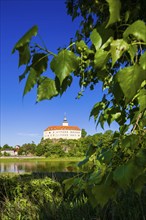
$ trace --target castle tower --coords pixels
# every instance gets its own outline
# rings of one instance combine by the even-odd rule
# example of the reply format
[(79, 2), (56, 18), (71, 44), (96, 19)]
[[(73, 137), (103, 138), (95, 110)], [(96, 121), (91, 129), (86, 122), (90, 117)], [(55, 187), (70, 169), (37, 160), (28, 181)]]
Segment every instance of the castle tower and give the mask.
[(66, 116), (64, 116), (64, 120), (63, 121), (62, 126), (68, 126), (68, 122)]

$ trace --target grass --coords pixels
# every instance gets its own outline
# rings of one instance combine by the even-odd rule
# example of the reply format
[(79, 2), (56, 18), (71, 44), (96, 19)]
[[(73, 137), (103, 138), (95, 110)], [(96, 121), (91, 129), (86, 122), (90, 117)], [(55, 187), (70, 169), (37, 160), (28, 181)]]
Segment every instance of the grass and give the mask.
[(31, 161), (30, 162), (36, 161), (35, 162), (39, 161), (37, 162), (78, 162), (82, 160), (84, 158), (68, 157), (53, 158), (39, 157), (1, 157), (0, 160), (0, 162), (24, 162), (28, 161), (27, 162)]

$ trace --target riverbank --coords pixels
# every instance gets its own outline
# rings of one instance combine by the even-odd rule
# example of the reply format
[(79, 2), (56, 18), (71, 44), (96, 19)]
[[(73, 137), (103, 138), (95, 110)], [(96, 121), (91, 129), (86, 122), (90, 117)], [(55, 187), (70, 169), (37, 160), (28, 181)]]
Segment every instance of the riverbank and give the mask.
[(8, 157), (0, 157), (0, 162), (17, 162), (22, 161), (20, 162), (27, 161), (33, 161), (37, 162), (35, 161), (41, 162), (39, 161), (44, 162), (57, 162), (61, 161), (66, 162), (78, 162), (84, 159), (80, 157), (81, 158), (77, 157), (62, 157), (58, 158), (48, 157), (47, 158), (45, 157), (29, 156), (16, 156), (10, 157), (10, 156)]

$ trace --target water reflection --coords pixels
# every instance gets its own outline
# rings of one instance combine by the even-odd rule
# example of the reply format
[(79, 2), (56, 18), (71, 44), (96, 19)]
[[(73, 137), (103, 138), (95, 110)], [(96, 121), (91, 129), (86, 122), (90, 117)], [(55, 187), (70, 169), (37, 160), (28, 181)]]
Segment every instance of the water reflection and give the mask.
[(37, 162), (31, 161), (33, 162), (0, 162), (0, 173), (7, 172), (16, 173), (33, 172), (72, 172), (77, 171), (76, 162), (41, 162), (35, 161)]

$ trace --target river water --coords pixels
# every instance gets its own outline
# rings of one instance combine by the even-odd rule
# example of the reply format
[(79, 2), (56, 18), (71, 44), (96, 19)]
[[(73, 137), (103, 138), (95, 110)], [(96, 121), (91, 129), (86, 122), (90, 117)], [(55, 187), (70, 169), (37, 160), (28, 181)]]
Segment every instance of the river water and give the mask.
[(77, 163), (75, 162), (64, 162), (62, 161), (58, 162), (54, 161), (49, 162), (35, 161), (28, 162), (23, 161), (25, 162), (0, 162), (0, 173), (8, 172), (12, 173), (16, 173), (33, 172), (73, 172), (78, 170), (77, 165), (76, 167)]

